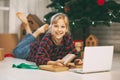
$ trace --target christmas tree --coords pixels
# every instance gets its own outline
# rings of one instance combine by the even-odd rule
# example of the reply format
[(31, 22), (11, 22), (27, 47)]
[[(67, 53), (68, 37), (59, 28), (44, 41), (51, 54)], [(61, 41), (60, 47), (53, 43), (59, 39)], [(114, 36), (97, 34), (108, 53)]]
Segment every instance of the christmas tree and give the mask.
[[(65, 13), (68, 17), (70, 22), (70, 26), (72, 34), (73, 34), (78, 31), (81, 30), (82, 30), (83, 33), (86, 33), (87, 32), (86, 29), (91, 26), (104, 25), (111, 26), (109, 25), (113, 22), (120, 22), (120, 4), (119, 4), (113, 0), (51, 0), (51, 4), (48, 5), (47, 8), (52, 8), (52, 12), (50, 12), (44, 16), (44, 20), (48, 23), (50, 23), (50, 19), (52, 15), (54, 15), (56, 13), (60, 12)], [(86, 37), (86, 35), (81, 35), (83, 36), (82, 39)]]

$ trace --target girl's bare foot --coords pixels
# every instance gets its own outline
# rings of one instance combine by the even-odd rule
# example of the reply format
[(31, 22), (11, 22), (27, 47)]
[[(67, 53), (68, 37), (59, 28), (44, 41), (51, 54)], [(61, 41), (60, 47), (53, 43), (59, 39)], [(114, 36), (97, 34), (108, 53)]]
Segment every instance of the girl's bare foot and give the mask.
[(40, 34), (42, 34), (46, 32), (49, 28), (49, 25), (48, 24), (44, 24), (44, 25), (37, 29), (33, 34), (34, 37), (36, 37)]
[(16, 15), (22, 22), (25, 28), (27, 34), (31, 34), (32, 32), (29, 25), (27, 18), (28, 17), (24, 16), (26, 15), (21, 12), (17, 12)]
[(44, 25), (37, 29), (40, 33), (44, 33), (48, 30), (49, 26), (48, 24), (44, 24)]
[(17, 12), (16, 15), (24, 24), (28, 24), (28, 21), (25, 15), (26, 14), (24, 14), (21, 12)]

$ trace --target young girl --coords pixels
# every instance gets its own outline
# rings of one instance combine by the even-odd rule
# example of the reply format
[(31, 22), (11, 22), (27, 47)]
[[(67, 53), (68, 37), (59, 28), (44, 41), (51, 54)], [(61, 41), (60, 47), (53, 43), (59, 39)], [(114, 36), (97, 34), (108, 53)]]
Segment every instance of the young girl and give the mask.
[[(61, 60), (61, 59), (69, 53), (70, 54), (76, 54), (77, 51), (76, 50), (72, 42), (73, 42), (71, 38), (69, 28), (69, 24), (68, 19), (66, 15), (62, 13), (58, 13), (53, 16), (52, 16), (50, 25), (46, 24), (37, 29), (33, 34), (29, 26), (27, 19), (23, 13), (18, 12), (17, 15), (20, 20), (24, 23), (27, 34), (25, 38), (21, 41), (13, 51), (13, 52), (15, 56), (15, 57), (20, 58), (26, 59), (26, 60), (35, 62), (38, 65), (47, 64), (63, 66), (63, 62), (65, 61)], [(46, 32), (47, 30), (47, 32), (44, 36), (41, 41), (37, 41), (36, 37), (41, 34)], [(49, 31), (48, 29), (49, 27)]]

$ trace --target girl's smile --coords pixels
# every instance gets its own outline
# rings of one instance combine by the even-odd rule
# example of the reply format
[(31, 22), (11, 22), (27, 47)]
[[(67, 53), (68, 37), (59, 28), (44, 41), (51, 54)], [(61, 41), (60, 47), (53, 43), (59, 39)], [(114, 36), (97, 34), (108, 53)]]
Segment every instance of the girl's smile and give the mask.
[(61, 40), (68, 30), (66, 25), (65, 24), (64, 20), (63, 19), (59, 19), (56, 23), (57, 24), (53, 24), (52, 29), (52, 34), (55, 40), (59, 40), (57, 41)]

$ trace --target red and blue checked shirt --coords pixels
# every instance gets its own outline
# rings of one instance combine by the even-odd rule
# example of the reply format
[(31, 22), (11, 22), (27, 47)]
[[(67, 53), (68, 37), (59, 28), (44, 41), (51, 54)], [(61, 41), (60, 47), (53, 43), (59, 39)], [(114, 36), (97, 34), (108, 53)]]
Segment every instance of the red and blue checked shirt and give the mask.
[(47, 64), (47, 62), (51, 60), (54, 61), (59, 60), (57, 59), (62, 59), (65, 55), (69, 53), (69, 52), (73, 54), (77, 54), (75, 53), (77, 52), (73, 44), (73, 42), (71, 38), (71, 36), (66, 34), (63, 38), (61, 45), (57, 46), (57, 44), (56, 46), (52, 39), (51, 33), (46, 33), (44, 37), (43, 36), (42, 40), (37, 42), (31, 43), (29, 56), (27, 58), (28, 61), (32, 61), (36, 63), (38, 65)]

